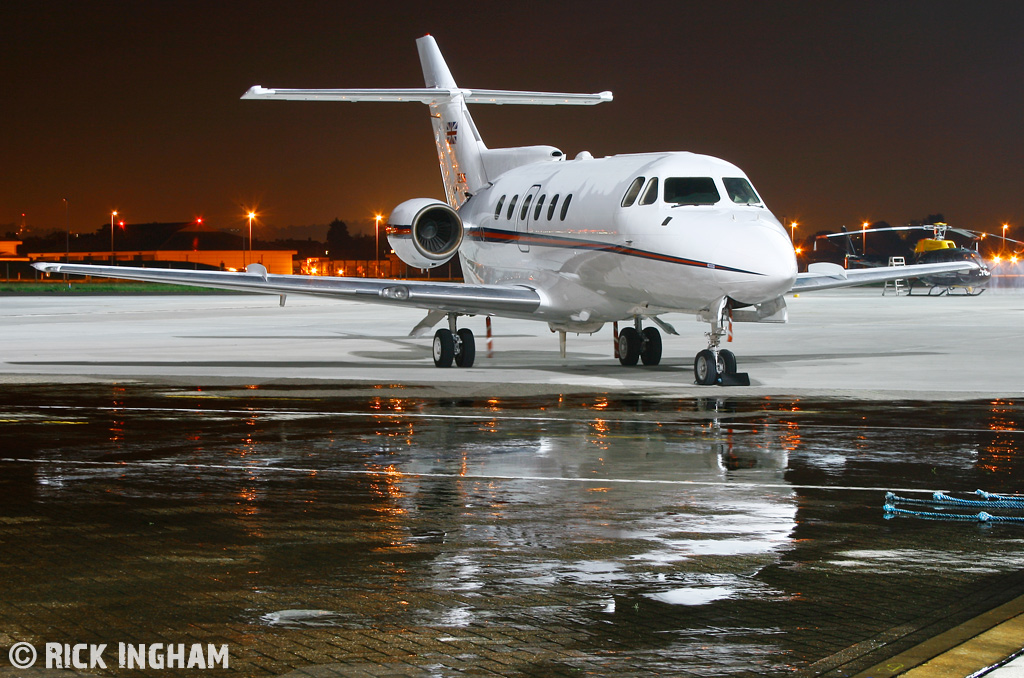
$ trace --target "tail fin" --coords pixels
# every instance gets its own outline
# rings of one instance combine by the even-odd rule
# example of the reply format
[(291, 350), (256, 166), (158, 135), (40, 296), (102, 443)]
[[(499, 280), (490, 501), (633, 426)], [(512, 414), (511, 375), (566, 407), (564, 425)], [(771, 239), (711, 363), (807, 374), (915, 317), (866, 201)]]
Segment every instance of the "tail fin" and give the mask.
[(428, 35), (416, 40), (426, 87), (446, 90), (452, 94), (430, 104), (430, 114), (439, 163), (448, 203), (454, 207), (459, 206), (474, 192), (488, 181), (483, 159), (486, 148), (465, 103), (465, 94), (459, 90), (449, 69), (433, 37)]
[(428, 35), (416, 40), (426, 87), (403, 89), (270, 89), (255, 85), (243, 95), (243, 99), (311, 100), (324, 101), (414, 101), (429, 105), (437, 152), (448, 203), (455, 208), (500, 173), (519, 165), (542, 160), (560, 160), (562, 153), (551, 146), (522, 147), (510, 149), (487, 149), (468, 111), (466, 103), (550, 105), (592, 105), (613, 100), (611, 92), (584, 94), (529, 92), (497, 90), (471, 90), (458, 87), (433, 37)]
[(857, 252), (851, 236), (844, 225), (841, 226), (841, 230), (845, 235), (846, 246), (847, 254), (846, 252), (847, 257), (857, 257), (859, 256)]

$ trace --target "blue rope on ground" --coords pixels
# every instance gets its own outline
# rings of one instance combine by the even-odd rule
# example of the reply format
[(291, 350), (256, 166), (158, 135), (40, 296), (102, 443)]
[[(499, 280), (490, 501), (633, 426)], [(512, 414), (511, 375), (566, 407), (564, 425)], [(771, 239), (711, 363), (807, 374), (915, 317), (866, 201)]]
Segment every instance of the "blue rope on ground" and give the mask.
[(885, 499), (886, 505), (893, 505), (899, 503), (933, 506), (935, 502), (931, 499), (920, 499), (900, 497), (891, 492), (887, 492)]
[(992, 497), (990, 499), (980, 500), (963, 499), (949, 496), (941, 492), (934, 492), (931, 499), (916, 499), (900, 497), (890, 492), (886, 493), (886, 502), (894, 504), (899, 503), (923, 505), (947, 504), (966, 507), (1024, 509), (1024, 498), (1004, 495), (993, 495), (986, 493), (982, 494), (979, 489), (980, 496)]
[[(964, 521), (987, 523), (1024, 523), (1024, 516), (997, 516), (984, 511), (974, 514), (945, 513), (943, 509), (950, 506), (965, 507), (1001, 508), (1015, 510), (1024, 510), (1024, 496), (991, 494), (978, 489), (975, 494), (983, 499), (962, 499), (949, 496), (942, 492), (934, 492), (930, 499), (920, 499), (900, 497), (891, 492), (886, 493), (884, 508), (886, 520), (899, 515), (935, 520)], [(928, 511), (919, 511), (897, 508), (897, 503), (927, 506), (938, 510)]]
[(914, 511), (896, 508), (894, 505), (886, 503), (884, 507), (886, 519), (899, 515), (916, 517), (925, 519), (955, 521), (993, 523), (1024, 523), (1024, 516), (995, 516), (983, 511), (976, 514), (957, 514), (936, 512)]
[(987, 500), (1001, 500), (1021, 502), (1024, 506), (1024, 495), (1004, 495), (989, 493), (979, 489), (975, 491), (975, 494)]
[(973, 500), (951, 497), (940, 492), (935, 492), (933, 498), (936, 502), (947, 503), (961, 506), (984, 507), (1009, 508), (1014, 509), (1024, 509), (1024, 499), (1002, 498), (1004, 497), (980, 500)]

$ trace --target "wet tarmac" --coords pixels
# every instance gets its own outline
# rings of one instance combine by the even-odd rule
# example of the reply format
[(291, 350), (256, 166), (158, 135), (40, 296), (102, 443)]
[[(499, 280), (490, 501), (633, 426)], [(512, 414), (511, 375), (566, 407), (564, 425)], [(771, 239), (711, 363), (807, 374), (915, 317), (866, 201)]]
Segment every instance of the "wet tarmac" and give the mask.
[[(4, 297), (0, 306), (0, 383), (80, 383), (84, 381), (198, 384), (360, 384), (372, 390), (387, 383), (419, 388), (422, 394), (481, 397), (581, 392), (640, 393), (658, 396), (703, 397), (708, 389), (694, 384), (693, 361), (707, 327), (689, 315), (669, 314), (663, 319), (675, 326), (681, 336), (664, 336), (663, 360), (658, 367), (624, 367), (614, 358), (611, 326), (591, 335), (569, 335), (566, 356), (560, 357), (558, 339), (543, 322), (494, 318), (492, 343), (487, 341), (484, 317), (459, 318), (459, 325), (477, 333), (477, 358), (473, 368), (437, 370), (432, 362), (430, 336), (411, 338), (408, 332), (424, 318), (421, 311), (310, 297), (289, 297), (285, 308), (266, 295), (164, 295), (160, 296)], [(1021, 397), (1024, 372), (1024, 293), (990, 291), (979, 297), (882, 297), (879, 289), (850, 289), (788, 297), (789, 324), (736, 323), (731, 349), (738, 357), (740, 370), (750, 374), (752, 386), (727, 388), (730, 396), (843, 397), (883, 400), (962, 400)]]
[[(0, 582), (0, 645), (62, 643), (228, 644), (231, 674), (249, 676), (580, 676), (851, 676), (1024, 593), (1024, 525), (885, 516), (885, 491), (920, 498), (933, 491), (1013, 493), (1024, 489), (1024, 407), (1011, 400), (939, 402), (727, 397), (688, 398), (582, 394), (458, 399), (404, 396), (400, 387), (381, 389), (379, 397), (342, 386), (177, 387), (134, 384), (8, 385), (0, 395)], [(168, 675), (168, 671), (119, 668), (110, 650), (105, 675)]]

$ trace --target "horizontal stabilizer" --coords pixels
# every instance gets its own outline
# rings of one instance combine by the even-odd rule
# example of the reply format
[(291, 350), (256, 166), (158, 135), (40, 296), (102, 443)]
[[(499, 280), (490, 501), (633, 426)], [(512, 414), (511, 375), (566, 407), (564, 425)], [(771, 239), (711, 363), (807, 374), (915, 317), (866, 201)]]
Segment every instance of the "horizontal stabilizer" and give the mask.
[(250, 89), (240, 98), (244, 99), (371, 102), (401, 102), (408, 101), (429, 104), (450, 102), (461, 95), (467, 103), (538, 105), (592, 105), (612, 101), (612, 93), (607, 91), (593, 94), (536, 92), (495, 90), (474, 90), (458, 88), (388, 88), (366, 89), (274, 89), (266, 88), (256, 85)]
[(593, 105), (613, 101), (613, 94), (609, 91), (591, 94), (532, 92), (523, 91), (483, 90), (464, 90), (465, 98), (468, 103), (510, 104), (533, 105)]
[(468, 104), (523, 105), (592, 105), (612, 101), (612, 93), (607, 91), (596, 93), (566, 93), (462, 88), (458, 86), (434, 38), (428, 34), (416, 40), (424, 78), (422, 88), (324, 89), (279, 89), (254, 86), (242, 95), (243, 99), (274, 100), (373, 102), (415, 102), (428, 105), (434, 140), (448, 204), (456, 209), (500, 174), (525, 164), (563, 160), (565, 155), (553, 147), (533, 147), (494, 151), (487, 148), (471, 116)]

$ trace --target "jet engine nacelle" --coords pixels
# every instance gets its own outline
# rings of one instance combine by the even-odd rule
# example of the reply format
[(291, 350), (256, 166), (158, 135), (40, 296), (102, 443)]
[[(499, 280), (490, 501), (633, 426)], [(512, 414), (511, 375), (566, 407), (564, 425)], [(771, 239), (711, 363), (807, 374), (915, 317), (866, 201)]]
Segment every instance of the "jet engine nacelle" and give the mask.
[(445, 263), (457, 253), (463, 237), (463, 223), (457, 212), (444, 202), (432, 199), (421, 198), (406, 201), (397, 206), (389, 216), (386, 228), (388, 242), (395, 252), (406, 264), (418, 268), (432, 268)]

